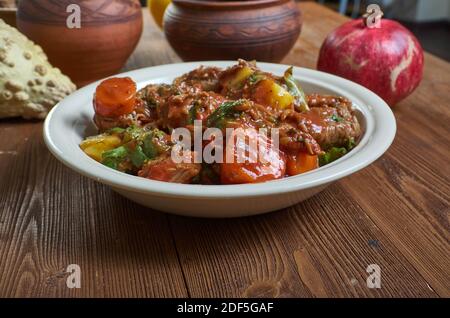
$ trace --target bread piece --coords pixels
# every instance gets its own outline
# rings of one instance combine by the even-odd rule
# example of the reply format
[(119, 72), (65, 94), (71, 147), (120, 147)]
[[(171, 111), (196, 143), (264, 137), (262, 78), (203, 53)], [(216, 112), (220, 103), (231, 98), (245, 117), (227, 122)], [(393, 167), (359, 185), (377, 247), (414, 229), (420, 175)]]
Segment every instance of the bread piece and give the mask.
[(63, 75), (59, 69), (52, 66), (48, 61), (47, 57), (40, 46), (36, 45), (16, 29), (10, 26), (0, 19), (0, 118), (14, 117), (33, 118), (38, 118), (43, 119), (54, 105), (76, 89), (76, 87), (67, 76)]

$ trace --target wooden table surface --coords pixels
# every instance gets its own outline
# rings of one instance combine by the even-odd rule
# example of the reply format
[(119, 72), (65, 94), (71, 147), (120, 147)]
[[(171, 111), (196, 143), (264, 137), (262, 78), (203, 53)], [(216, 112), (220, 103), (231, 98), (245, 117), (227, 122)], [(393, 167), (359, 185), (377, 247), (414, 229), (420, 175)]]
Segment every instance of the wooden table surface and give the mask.
[[(394, 109), (398, 124), (397, 136), (390, 150), (373, 165), (334, 184), (313, 198), (290, 208), (261, 216), (225, 220), (188, 218), (165, 214), (142, 207), (120, 196), (107, 187), (81, 176), (60, 163), (47, 151), (42, 138), (42, 123), (17, 120), (0, 120), (0, 296), (19, 297), (284, 297), (356, 296), (361, 297), (450, 297), (449, 224), (449, 190), (450, 161), (449, 119), (450, 64), (426, 53), (424, 79), (416, 92)], [(314, 68), (320, 46), (327, 33), (348, 19), (313, 3), (300, 4), (305, 20), (303, 31), (297, 43), (283, 63)], [(145, 32), (136, 51), (127, 63), (126, 70), (180, 61), (145, 11)], [(81, 289), (68, 289), (66, 283), (68, 264), (78, 264), (81, 269)], [(381, 289), (369, 289), (366, 284), (368, 264), (378, 264), (381, 269)]]

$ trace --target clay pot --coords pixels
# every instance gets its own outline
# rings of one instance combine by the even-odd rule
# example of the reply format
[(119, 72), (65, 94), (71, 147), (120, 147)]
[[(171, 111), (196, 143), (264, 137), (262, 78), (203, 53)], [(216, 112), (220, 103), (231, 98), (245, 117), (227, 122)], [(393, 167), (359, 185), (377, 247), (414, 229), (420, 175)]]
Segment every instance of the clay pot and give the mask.
[(263, 0), (241, 1), (209, 1), (187, 0), (173, 0), (172, 4), (167, 8), (164, 18), (164, 30), (168, 41), (181, 58), (186, 61), (201, 60), (233, 60), (240, 58), (250, 60), (255, 59), (259, 61), (278, 62), (283, 59), (295, 43), (300, 33), (302, 24), (301, 13), (293, 0)]
[(3, 21), (11, 26), (16, 27), (16, 17), (17, 9), (13, 8), (6, 8), (0, 7), (0, 19), (5, 20)]
[[(141, 36), (143, 24), (142, 11), (139, 0), (60, 0), (56, 1), (40, 0), (21, 0), (18, 5), (17, 22), (18, 29), (43, 48), (52, 64), (58, 67), (66, 74), (79, 86), (85, 85), (95, 80), (115, 74), (121, 69), (135, 48)], [(77, 4), (81, 10), (81, 28), (68, 28), (67, 19), (74, 11), (66, 12), (69, 4)]]

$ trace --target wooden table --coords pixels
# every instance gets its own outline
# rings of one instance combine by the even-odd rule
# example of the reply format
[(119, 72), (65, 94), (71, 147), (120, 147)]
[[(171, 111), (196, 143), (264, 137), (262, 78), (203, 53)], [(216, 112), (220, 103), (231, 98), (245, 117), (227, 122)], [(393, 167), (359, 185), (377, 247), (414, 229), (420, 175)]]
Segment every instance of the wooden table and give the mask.
[[(450, 297), (449, 224), (449, 179), (450, 171), (449, 132), (450, 64), (426, 53), (424, 79), (417, 91), (394, 109), (398, 124), (398, 133), (390, 150), (373, 165), (331, 186), (317, 196), (286, 210), (256, 217), (222, 220), (179, 217), (150, 210), (125, 199), (107, 187), (81, 176), (62, 165), (47, 150), (42, 139), (42, 123), (19, 120), (0, 120), (0, 296), (27, 297), (234, 297), (261, 296), (288, 297), (354, 296), (363, 297), (401, 296), (424, 297)], [(319, 48), (327, 33), (348, 19), (313, 3), (300, 4), (304, 13), (305, 23), (300, 39), (284, 63), (314, 68)], [(136, 51), (127, 63), (126, 70), (180, 61), (145, 11), (145, 33)], [(79, 264), (81, 268), (81, 289), (71, 289), (66, 286), (66, 269), (69, 264)], [(381, 289), (369, 289), (366, 284), (368, 264), (378, 264), (381, 269)]]

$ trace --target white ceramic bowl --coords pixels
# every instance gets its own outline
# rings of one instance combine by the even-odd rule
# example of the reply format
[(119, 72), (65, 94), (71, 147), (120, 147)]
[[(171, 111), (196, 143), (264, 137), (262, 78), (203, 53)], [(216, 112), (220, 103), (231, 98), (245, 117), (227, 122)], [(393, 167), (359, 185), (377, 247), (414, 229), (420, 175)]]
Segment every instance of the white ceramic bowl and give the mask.
[[(291, 206), (310, 197), (323, 189), (329, 184), (353, 173), (372, 163), (386, 151), (394, 139), (396, 128), (395, 118), (389, 107), (380, 97), (363, 87), (348, 80), (318, 71), (295, 67), (294, 77), (299, 80), (306, 92), (317, 92), (344, 96), (352, 100), (358, 110), (365, 132), (358, 145), (347, 155), (328, 165), (301, 175), (263, 183), (236, 185), (190, 185), (161, 182), (137, 177), (113, 170), (95, 161), (83, 153), (79, 146), (84, 137), (95, 134), (96, 130), (92, 120), (93, 115), (92, 98), (98, 82), (78, 90), (55, 106), (47, 117), (44, 127), (44, 138), (48, 148), (61, 162), (78, 172), (97, 181), (110, 186), (117, 192), (134, 201), (148, 207), (176, 214), (201, 217), (234, 217), (260, 214)], [(213, 61), (175, 64), (152, 67), (124, 73), (118, 76), (129, 76), (137, 82), (139, 89), (150, 83), (169, 83), (176, 77), (201, 65), (213, 65), (226, 68), (235, 61)], [(257, 63), (262, 70), (282, 75), (288, 65)]]

